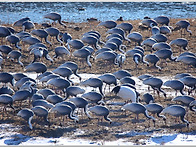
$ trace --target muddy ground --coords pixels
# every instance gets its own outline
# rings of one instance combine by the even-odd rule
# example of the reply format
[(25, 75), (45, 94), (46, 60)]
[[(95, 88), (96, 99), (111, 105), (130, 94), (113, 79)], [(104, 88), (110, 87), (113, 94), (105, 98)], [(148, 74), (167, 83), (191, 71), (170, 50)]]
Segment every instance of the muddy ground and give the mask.
[[(103, 142), (111, 140), (116, 140), (120, 138), (123, 138), (128, 141), (132, 141), (136, 144), (144, 144), (138, 140), (147, 138), (151, 135), (139, 135), (133, 136), (119, 135), (120, 133), (133, 131), (140, 132), (170, 133), (189, 132), (195, 131), (196, 126), (195, 117), (195, 113), (191, 111), (187, 111), (186, 118), (191, 123), (188, 129), (185, 124), (180, 121), (175, 122), (175, 117), (167, 116), (167, 124), (164, 124), (164, 121), (156, 116), (156, 124), (154, 127), (151, 120), (147, 120), (143, 113), (139, 117), (139, 122), (136, 122), (134, 113), (128, 112), (124, 112), (119, 109), (123, 106), (117, 104), (123, 101), (122, 99), (113, 95), (106, 94), (105, 98), (106, 102), (106, 106), (110, 109), (109, 117), (114, 121), (110, 124), (104, 120), (99, 122), (97, 119), (98, 117), (92, 114), (93, 118), (89, 120), (86, 115), (79, 115), (80, 119), (77, 125), (74, 121), (65, 118), (64, 122), (58, 118), (53, 119), (50, 115), (48, 120), (51, 120), (52, 124), (49, 128), (43, 121), (36, 117), (32, 121), (34, 129), (32, 130), (29, 129), (26, 121), (16, 116), (16, 112), (9, 108), (7, 109), (8, 113), (2, 117), (2, 111), (0, 112), (1, 118), (0, 123), (9, 123), (22, 126), (19, 132), (25, 135), (33, 136), (54, 137), (60, 137), (64, 136), (77, 139), (80, 138)], [(134, 76), (138, 76), (144, 74), (150, 74), (161, 77), (164, 76), (172, 77), (179, 73), (189, 73), (196, 77), (196, 69), (183, 63), (167, 60), (167, 65), (158, 63), (162, 68), (161, 72), (155, 68), (140, 64), (137, 72), (132, 58), (127, 58), (121, 69), (117, 66), (106, 63), (102, 61), (92, 61), (92, 68), (89, 68), (86, 63), (72, 56), (66, 56), (63, 58), (56, 59), (54, 63), (52, 63), (42, 58), (42, 62), (46, 64), (49, 72), (66, 61), (73, 61), (77, 63), (79, 67), (78, 73), (90, 73), (97, 74), (112, 73), (118, 70), (123, 69), (127, 70)], [(67, 27), (65, 28), (57, 24), (52, 25), (56, 27), (63, 33), (67, 32), (72, 35), (72, 39), (81, 39), (82, 34), (91, 30), (89, 22), (77, 23), (72, 23), (66, 22)], [(191, 25), (189, 29), (193, 32), (191, 37), (186, 31), (183, 37), (189, 40), (188, 47), (188, 51), (196, 53), (195, 45), (196, 47), (196, 20), (191, 18), (187, 19)], [(1, 71), (4, 72), (24, 72), (24, 68), (17, 63), (6, 60), (3, 65)], [(22, 56), (21, 60), (26, 67), (33, 59), (33, 55), (29, 55), (29, 52), (27, 51), (28, 45), (24, 45), (21, 41), (20, 45), (22, 48)], [(161, 104), (165, 107), (175, 103), (170, 100), (175, 97), (170, 95), (165, 99), (162, 94), (159, 97), (151, 91), (149, 92), (153, 95), (157, 103)], [(91, 23), (93, 30), (100, 32), (102, 41), (106, 41), (107, 34), (104, 33), (109, 30), (101, 26), (97, 27), (98, 21)], [(147, 31), (142, 31), (138, 29), (138, 25), (141, 20), (124, 21), (133, 24), (133, 31), (137, 31), (141, 33), (144, 39), (151, 34)], [(54, 48), (61, 45), (55, 40), (51, 40), (52, 44), (52, 47), (48, 46), (49, 54), (52, 58), (54, 55)], [(168, 36), (168, 43), (172, 40), (180, 37), (180, 31), (177, 31)], [(175, 56), (180, 55), (180, 47), (175, 46), (171, 46)], [(127, 42), (123, 42), (127, 47), (127, 51), (135, 47), (135, 43), (128, 44)], [(184, 19), (170, 19), (170, 25), (174, 27), (176, 22)], [(22, 106), (22, 108), (29, 107), (25, 101)], [(41, 28), (41, 24), (35, 24), (36, 29)], [(145, 54), (152, 53), (148, 50), (145, 50)], [(19, 108), (18, 104), (14, 103), (14, 107)], [(115, 105), (111, 105), (112, 101), (118, 103)], [(14, 28), (16, 30), (20, 32), (21, 28)], [(10, 44), (3, 40), (3, 44)], [(170, 89), (163, 89), (167, 91), (173, 91)], [(11, 26), (11, 24), (7, 24), (3, 26)], [(191, 95), (195, 98), (195, 92)], [(41, 88), (41, 83), (37, 86)], [(181, 52), (185, 52), (182, 49)], [(143, 93), (140, 93), (141, 97)], [(148, 92), (147, 90), (143, 92)]]

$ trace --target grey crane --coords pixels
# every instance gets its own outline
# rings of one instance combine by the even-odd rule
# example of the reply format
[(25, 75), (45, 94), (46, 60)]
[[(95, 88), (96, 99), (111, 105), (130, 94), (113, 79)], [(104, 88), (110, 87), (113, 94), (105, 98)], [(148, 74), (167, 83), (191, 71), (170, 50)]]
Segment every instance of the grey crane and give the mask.
[[(133, 60), (135, 64), (136, 70), (138, 69), (138, 66), (139, 62), (142, 62), (143, 58), (141, 54), (137, 53), (136, 52), (133, 56)], [(138, 72), (139, 71), (137, 71), (137, 72)]]
[(146, 105), (145, 106), (148, 111), (149, 112), (153, 114), (157, 114), (157, 116), (163, 119), (166, 125), (166, 117), (164, 115), (160, 115), (160, 114), (164, 108), (163, 107), (161, 104), (155, 103), (151, 103)]
[[(127, 46), (123, 45), (123, 42), (120, 38), (114, 37), (111, 38), (106, 41), (106, 44), (110, 42), (112, 42), (116, 44), (117, 46), (117, 50), (118, 50), (123, 53), (125, 53), (123, 49), (127, 50), (126, 49), (126, 47)], [(107, 46), (108, 45), (104, 46), (107, 47)]]
[(13, 87), (14, 85), (14, 79), (13, 75), (7, 72), (1, 72), (0, 75), (0, 83), (4, 83), (5, 84), (10, 83)]
[(45, 30), (48, 34), (49, 36), (57, 38), (55, 39), (62, 44), (64, 43), (59, 39), (60, 32), (59, 29), (52, 27), (48, 27), (50, 28), (46, 28)]
[(144, 74), (139, 76), (138, 75), (138, 79), (140, 79), (142, 81), (149, 78), (153, 77), (153, 75), (148, 74)]
[[(138, 43), (139, 47), (140, 46), (143, 39), (142, 35), (138, 32), (133, 32), (129, 34), (128, 34), (127, 38), (134, 42)], [(136, 47), (136, 44), (135, 45)]]
[(66, 32), (64, 33), (63, 33), (62, 37), (62, 41), (66, 43), (67, 48), (70, 50), (70, 47), (68, 43), (69, 40), (72, 40), (72, 38), (71, 34), (70, 34)]
[(196, 54), (192, 52), (188, 51), (186, 51), (182, 53), (179, 55), (179, 57), (184, 56), (188, 56), (186, 55), (191, 56), (192, 56), (196, 57)]
[[(105, 106), (95, 105), (97, 106), (90, 107), (89, 110), (91, 112), (98, 116), (103, 116), (106, 121), (110, 121), (109, 122), (111, 125), (112, 121), (108, 116), (109, 116), (109, 112), (110, 112), (108, 108)], [(99, 123), (99, 120), (98, 121)]]
[(116, 33), (121, 35), (123, 38), (123, 40), (125, 40), (129, 42), (131, 42), (130, 39), (129, 40), (126, 36), (125, 38), (125, 31), (123, 29), (119, 28), (111, 28), (113, 29), (109, 29), (106, 33), (107, 34), (115, 34), (113, 33), (117, 34)]
[(171, 34), (173, 29), (169, 26), (161, 26), (160, 29), (160, 33), (163, 34), (167, 35), (168, 33), (168, 35)]
[(116, 37), (120, 39), (120, 40), (124, 40), (123, 36), (121, 34), (117, 33), (114, 33), (107, 35), (106, 38), (108, 40), (111, 38)]
[(0, 71), (2, 69), (2, 65), (4, 62), (4, 60), (2, 56), (0, 56)]
[(156, 21), (153, 19), (147, 18), (149, 19), (143, 19), (141, 23), (143, 25), (149, 27), (147, 28), (151, 28), (151, 25), (156, 26), (158, 25)]
[(115, 86), (112, 90), (111, 92), (113, 92), (114, 93), (125, 101), (125, 103), (129, 101), (134, 102), (136, 102), (137, 96), (135, 90), (127, 86), (121, 86), (123, 85), (119, 86)]
[(158, 42), (154, 44), (153, 43), (152, 50), (156, 51), (164, 48), (171, 49), (171, 47), (168, 43), (164, 42)]
[(82, 79), (81, 77), (82, 76), (78, 75), (77, 71), (78, 73), (78, 66), (75, 62), (69, 61), (68, 61), (64, 63), (59, 66), (60, 67), (68, 67), (72, 70), (73, 74), (77, 76), (81, 82)]
[(183, 29), (187, 31), (187, 33), (188, 31), (190, 35), (192, 35), (192, 31), (190, 29), (189, 31), (190, 23), (188, 20), (182, 20), (178, 21), (175, 25), (177, 26), (174, 28), (174, 31), (181, 30), (181, 38), (182, 36), (182, 31)]
[[(141, 55), (141, 62), (148, 65), (148, 64), (144, 59), (144, 52), (139, 49), (135, 49), (137, 48), (126, 51), (125, 55), (127, 56), (125, 57), (132, 57), (133, 61), (134, 61), (138, 62), (135, 60), (139, 60), (135, 58), (140, 58)], [(140, 55), (137, 55), (138, 54)]]
[(95, 56), (102, 52), (109, 51), (114, 51), (110, 48), (106, 47), (101, 47), (103, 48), (97, 50), (97, 52), (96, 50), (94, 54)]
[(158, 42), (167, 42), (167, 40), (168, 40), (166, 35), (162, 34), (156, 34), (150, 37), (153, 38)]
[(186, 95), (185, 94), (183, 91), (184, 87), (184, 83), (179, 80), (167, 80), (166, 83), (165, 81), (163, 85), (171, 88), (175, 90), (176, 92), (176, 96), (177, 94), (177, 90), (179, 90), (182, 95)]
[[(73, 122), (79, 122), (79, 121), (78, 117), (74, 115), (73, 117), (73, 112), (72, 108), (68, 105), (64, 104), (57, 104), (59, 105), (55, 105), (51, 110), (50, 108), (49, 113), (57, 113), (57, 116), (61, 115), (59, 116), (66, 116), (66, 114), (69, 118), (70, 119), (75, 121)], [(61, 122), (64, 122), (64, 117), (63, 117), (63, 121)], [(60, 121), (60, 125), (63, 125), (61, 123)]]
[(103, 83), (103, 81), (99, 78), (88, 78), (87, 80), (80, 82), (80, 85), (83, 86), (89, 86), (95, 88), (99, 88), (99, 92), (103, 95), (104, 95), (102, 91)]
[(176, 61), (183, 62), (185, 64), (193, 66), (195, 69), (196, 65), (196, 57), (187, 55), (188, 56), (181, 56), (176, 59)]
[(69, 98), (69, 96), (75, 96), (75, 98), (78, 94), (82, 94), (86, 91), (84, 89), (78, 86), (69, 86), (66, 90), (66, 95), (65, 100)]
[(148, 38), (142, 41), (141, 46), (146, 48), (150, 48), (150, 52), (152, 47), (156, 42), (157, 44), (157, 41), (153, 38), (149, 37), (151, 38)]
[(55, 94), (51, 95), (48, 95), (46, 99), (46, 100), (54, 105), (63, 101), (65, 99), (59, 95)]
[(40, 62), (33, 62), (35, 63), (31, 63), (25, 67), (25, 71), (28, 72), (29, 72), (44, 73), (47, 69), (47, 67), (44, 63)]
[(164, 25), (168, 26), (170, 22), (169, 17), (162, 15), (161, 16), (155, 17), (154, 20), (158, 23), (162, 25)]
[(20, 38), (17, 36), (13, 34), (8, 36), (7, 35), (6, 39), (9, 43), (10, 41), (10, 44), (14, 44), (14, 45), (17, 49), (22, 50), (22, 48), (18, 46), (19, 42), (20, 42)]
[(49, 71), (47, 71), (39, 75), (36, 79), (40, 80), (42, 78), (50, 74), (53, 74), (53, 72)]
[[(170, 59), (168, 60), (174, 61), (178, 58), (176, 57), (175, 56), (174, 58), (173, 53), (171, 49), (170, 49), (165, 48), (161, 49), (155, 52), (154, 54), (156, 54), (159, 58), (159, 59), (163, 61), (161, 63), (165, 61), (162, 60)], [(168, 64), (167, 63), (167, 62), (164, 63)]]
[(149, 66), (149, 63), (154, 64), (152, 65), (156, 68), (160, 71), (161, 71), (161, 67), (157, 65), (158, 61), (160, 60), (158, 56), (155, 54), (148, 54), (144, 56), (144, 59), (148, 66)]
[(43, 118), (43, 119), (49, 126), (50, 122), (48, 120), (48, 116), (49, 112), (48, 111), (45, 107), (41, 106), (36, 106), (30, 109), (35, 113), (33, 114), (39, 117)]
[(31, 98), (31, 103), (37, 100), (44, 100), (45, 99), (42, 94), (37, 93), (33, 94), (33, 96)]
[(95, 49), (99, 49), (100, 47), (98, 44), (98, 39), (95, 37), (91, 35), (87, 35), (89, 36), (83, 36), (81, 40), (85, 43), (86, 43), (91, 46), (95, 48)]
[(24, 67), (24, 64), (20, 61), (22, 56), (22, 53), (21, 52), (16, 50), (12, 50), (12, 51), (8, 53), (7, 58), (13, 60), (11, 61), (17, 60), (17, 64), (18, 63), (22, 66), (20, 67)]
[(98, 104), (105, 103), (101, 100), (103, 99), (103, 95), (95, 91), (92, 91), (85, 93), (80, 96), (84, 98), (89, 102), (87, 103), (94, 103)]
[(29, 97), (29, 106), (30, 104), (30, 100), (32, 96), (34, 93), (32, 86), (34, 85), (34, 83), (29, 81), (28, 81), (23, 84), (26, 84), (28, 87), (28, 89), (23, 89), (16, 91), (14, 95), (12, 96), (13, 102), (20, 101), (20, 107), (22, 103), (22, 101), (23, 101), (28, 99)]
[(186, 112), (185, 108), (179, 105), (172, 105), (170, 106), (169, 106), (163, 109), (161, 113), (164, 114), (168, 114), (176, 117), (180, 117), (181, 121), (185, 123), (186, 123), (187, 128), (189, 126), (189, 122), (187, 120), (186, 121), (184, 117), (185, 117)]
[(193, 76), (189, 73), (178, 73), (180, 74), (176, 74), (174, 78), (176, 79), (180, 79), (187, 76)]
[(90, 36), (88, 35), (96, 37), (98, 40), (98, 44), (104, 44), (103, 40), (102, 42), (101, 39), (101, 34), (97, 31), (90, 31), (88, 32), (83, 34), (83, 36)]
[(160, 34), (160, 28), (157, 26), (151, 26), (151, 33), (152, 35), (156, 35)]
[(52, 20), (55, 21), (53, 22), (58, 21), (59, 24), (65, 27), (67, 26), (63, 23), (62, 22), (62, 18), (60, 14), (56, 12), (52, 12), (47, 14), (46, 15), (45, 13), (44, 18), (47, 18)]
[(53, 104), (49, 102), (44, 99), (38, 99), (34, 101), (32, 101), (32, 107), (36, 107), (39, 106), (43, 107), (49, 111), (49, 110), (55, 106), (54, 104), (53, 106)]
[(16, 32), (16, 30), (12, 27), (7, 27), (9, 31), (13, 34), (17, 33)]
[(52, 27), (51, 26), (49, 23), (45, 22), (46, 23), (41, 23), (41, 26), (44, 28)]
[(117, 25), (116, 27), (119, 28), (123, 29), (124, 31), (130, 33), (133, 28), (133, 25), (131, 23), (127, 23), (123, 22), (123, 23)]
[(178, 96), (172, 99), (172, 101), (179, 102), (180, 102), (184, 105), (188, 107), (189, 107), (190, 103), (195, 100), (195, 98), (187, 95), (181, 95), (183, 96)]
[(151, 77), (143, 79), (143, 84), (148, 85), (154, 90), (157, 90), (158, 95), (159, 95), (159, 91), (160, 93), (161, 91), (166, 98), (166, 94), (161, 88), (163, 84), (163, 81), (159, 78), (154, 77)]
[(0, 94), (0, 104), (4, 105), (2, 113), (4, 114), (6, 112), (6, 108), (8, 104), (14, 111), (15, 109), (13, 106), (13, 101), (12, 96), (11, 96), (8, 94)]
[(154, 103), (155, 100), (153, 96), (149, 93), (145, 93), (144, 95), (143, 93), (143, 99), (142, 99), (146, 104), (153, 103)]
[(143, 104), (132, 102), (134, 103), (129, 103), (124, 105), (124, 107), (123, 105), (121, 109), (123, 110), (127, 110), (132, 112), (136, 114), (136, 120), (139, 121), (139, 114), (141, 114), (141, 113), (145, 115), (148, 119), (152, 119), (155, 127), (155, 118), (151, 116), (148, 115), (148, 111), (144, 105)]
[(108, 48), (114, 51), (118, 49), (118, 45), (114, 42), (106, 42), (103, 47), (106, 48)]
[(13, 50), (10, 46), (6, 45), (0, 45), (0, 51), (4, 54), (6, 55), (10, 53), (8, 52), (11, 52)]
[(29, 126), (29, 127), (32, 131), (33, 127), (31, 121), (32, 121), (34, 114), (34, 113), (31, 109), (27, 108), (24, 108), (18, 112), (17, 115), (18, 116), (22, 118), (28, 122)]
[(41, 42), (38, 38), (30, 36), (24, 36), (26, 37), (22, 38), (22, 42), (26, 44), (31, 45), (38, 43), (42, 43)]
[(195, 91), (196, 87), (196, 78), (192, 76), (185, 76), (185, 77), (178, 79), (184, 83), (184, 85), (188, 86), (190, 89), (189, 91), (188, 89), (188, 94), (191, 94), (194, 89)]
[[(11, 35), (11, 33), (8, 28), (4, 26), (0, 26), (0, 37), (4, 38), (10, 35)], [(3, 43), (3, 38), (1, 41), (2, 45)]]
[(18, 33), (16, 33), (16, 37), (17, 35), (20, 39), (21, 40), (26, 37), (30, 37), (32, 35), (28, 32), (24, 32), (22, 31)]
[(13, 23), (13, 26), (22, 27), (22, 24), (27, 21), (30, 21), (30, 18), (28, 17), (24, 17), (26, 18), (22, 18), (18, 20)]
[(32, 44), (34, 45), (29, 46), (28, 50), (31, 51), (32, 49), (41, 47), (42, 48), (47, 49), (47, 46), (45, 44), (41, 43), (35, 43), (37, 44)]
[(91, 56), (92, 57), (91, 53), (88, 49), (84, 48), (80, 48), (82, 49), (76, 50), (71, 54), (74, 56), (79, 58), (83, 58), (87, 61), (86, 62), (91, 69), (92, 65), (90, 61)]
[(108, 29), (114, 28), (118, 25), (117, 24), (115, 21), (111, 20), (108, 20), (106, 21), (101, 22), (97, 25), (99, 26), (103, 26)]
[(43, 48), (39, 47), (38, 48), (34, 48), (30, 51), (30, 55), (33, 54), (34, 56), (34, 58), (32, 62), (30, 63), (34, 63), (37, 59), (41, 59), (41, 58), (43, 55)]
[(67, 78), (68, 81), (72, 83), (73, 86), (74, 84), (74, 83), (70, 78), (70, 77), (73, 73), (72, 70), (68, 67), (57, 67), (59, 68), (55, 68), (52, 72), (61, 76), (65, 78)]
[(105, 51), (103, 52), (102, 52), (95, 56), (95, 60), (97, 61), (100, 60), (107, 61), (111, 67), (112, 64), (118, 65), (118, 63), (116, 61), (117, 53), (113, 51)]
[(23, 76), (25, 77), (20, 78), (20, 80), (18, 80), (15, 84), (15, 88), (20, 89), (23, 84), (28, 81), (30, 81), (35, 83), (37, 82), (33, 79), (27, 76)]
[(57, 78), (61, 77), (57, 74), (52, 73), (52, 74), (47, 75), (41, 78), (39, 81), (43, 83), (46, 82), (47, 82), (51, 79)]
[[(188, 40), (184, 38), (179, 38), (172, 40), (169, 44), (170, 46), (175, 45), (179, 47), (185, 49), (183, 50), (187, 50)], [(180, 52), (181, 54), (181, 50), (180, 48)]]
[(61, 58), (64, 59), (64, 55), (69, 56), (70, 56), (70, 51), (64, 46), (59, 46), (55, 48), (55, 56), (54, 54), (53, 58), (63, 57)]
[(131, 73), (126, 70), (122, 69), (120, 70), (119, 70), (113, 73), (118, 80), (119, 80), (124, 77), (127, 76), (133, 77), (131, 76), (133, 75), (129, 74)]
[(4, 87), (4, 86), (0, 88), (0, 94), (6, 94), (13, 95), (15, 91), (10, 87), (8, 86)]
[(24, 22), (23, 21), (22, 26), (23, 32), (27, 31), (25, 30), (30, 30), (35, 28), (35, 26), (33, 22), (28, 20)]
[(54, 107), (54, 105), (46, 100), (44, 99), (39, 99), (32, 102), (32, 104), (33, 107), (39, 106), (43, 106), (44, 107), (48, 110), (49, 110)]
[(51, 45), (53, 44), (49, 41), (48, 40), (48, 34), (46, 30), (42, 29), (35, 29), (31, 31), (31, 34), (35, 35), (41, 38), (41, 42), (44, 37), (45, 42)]
[(195, 111), (196, 113), (196, 109), (193, 108), (196, 106), (196, 100), (193, 100), (189, 105), (189, 107), (191, 111)]
[(129, 76), (126, 76), (120, 79), (120, 83), (123, 84), (128, 83), (134, 85), (136, 84), (135, 80), (133, 79)]
[(110, 91), (110, 85), (114, 84), (116, 87), (117, 83), (117, 79), (114, 74), (110, 73), (106, 73), (98, 77), (99, 78), (103, 81), (104, 84), (105, 82), (104, 94), (105, 92), (107, 84), (108, 86), (109, 84), (109, 93)]
[(69, 101), (64, 101), (59, 103), (58, 103), (54, 106), (59, 105), (63, 105), (61, 104), (66, 105), (67, 105), (71, 107), (72, 109), (71, 115), (74, 116), (76, 116), (77, 119), (78, 117), (74, 114), (75, 112), (75, 110), (77, 107), (73, 102)]
[(88, 112), (88, 102), (85, 98), (81, 97), (76, 97), (68, 99), (75, 104), (77, 108), (83, 108), (83, 109), (85, 113), (89, 119), (91, 118), (90, 114)]
[(58, 90), (62, 90), (63, 94), (64, 93), (66, 88), (68, 88), (71, 84), (69, 81), (60, 77), (59, 78), (55, 78), (51, 79), (48, 81), (47, 80), (47, 85), (51, 85), (55, 87), (57, 91)]
[[(84, 45), (83, 41), (79, 39), (71, 39), (73, 40), (69, 40), (67, 41), (68, 45), (70, 45), (74, 50), (77, 49), (81, 49)], [(70, 51), (71, 51), (71, 50), (70, 49)]]

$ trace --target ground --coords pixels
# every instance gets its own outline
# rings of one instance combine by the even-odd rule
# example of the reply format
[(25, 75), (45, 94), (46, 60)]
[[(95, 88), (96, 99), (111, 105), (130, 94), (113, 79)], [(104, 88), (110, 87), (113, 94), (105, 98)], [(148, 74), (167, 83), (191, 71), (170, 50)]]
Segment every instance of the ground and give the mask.
[[(136, 122), (134, 113), (120, 111), (121, 106), (122, 108), (122, 99), (114, 95), (106, 94), (105, 98), (106, 102), (106, 106), (111, 110), (109, 116), (113, 121), (111, 124), (103, 119), (98, 122), (98, 117), (92, 114), (93, 118), (89, 120), (86, 115), (80, 116), (79, 124), (69, 119), (65, 119), (65, 121), (60, 124), (60, 118), (56, 118), (53, 120), (51, 114), (48, 119), (52, 122), (51, 126), (47, 126), (43, 121), (35, 117), (32, 122), (33, 124), (33, 130), (29, 129), (26, 121), (16, 116), (16, 112), (9, 108), (7, 109), (8, 113), (3, 116), (2, 110), (0, 113), (1, 118), (0, 123), (9, 123), (22, 126), (18, 133), (31, 136), (56, 137), (64, 136), (77, 139), (80, 138), (89, 139), (95, 141), (99, 140), (100, 141), (116, 140), (120, 138), (135, 142), (135, 144), (144, 144), (138, 140), (142, 139), (149, 138), (148, 132), (169, 133), (190, 132), (195, 131), (195, 113), (191, 111), (188, 111), (185, 118), (191, 123), (188, 129), (182, 122), (175, 122), (175, 117), (167, 116), (167, 124), (164, 124), (163, 120), (156, 117), (156, 124), (154, 127), (151, 120), (146, 119), (143, 114), (139, 115), (139, 122)], [(108, 64), (102, 61), (92, 61), (92, 66), (91, 68), (87, 66), (86, 62), (81, 62), (76, 58), (72, 56), (68, 57), (61, 58), (57, 59), (52, 63), (44, 59), (41, 60), (47, 65), (49, 71), (54, 69), (66, 61), (70, 60), (76, 62), (79, 67), (78, 73), (88, 73), (97, 74), (112, 73), (118, 70), (123, 69), (129, 71), (132, 75), (136, 77), (143, 74), (151, 74), (160, 77), (172, 77), (179, 73), (189, 73), (196, 77), (196, 69), (180, 62), (175, 62), (167, 60), (167, 66), (165, 63), (161, 64), (162, 70), (160, 71), (154, 68), (141, 64), (138, 70), (136, 70), (134, 62), (131, 58), (127, 58), (125, 62), (121, 68), (115, 65)], [(53, 25), (56, 27), (63, 33), (67, 32), (71, 34), (73, 39), (81, 39), (82, 35), (92, 29), (100, 32), (102, 41), (105, 41), (107, 29), (101, 26), (97, 27), (98, 21), (92, 23), (91, 29), (89, 23), (85, 22), (79, 23), (75, 23), (65, 22), (67, 27), (65, 28), (57, 24)], [(191, 25), (189, 29), (193, 32), (191, 37), (186, 31), (184, 37), (189, 41), (188, 46), (188, 51), (195, 53), (196, 49), (195, 50), (196, 42), (195, 40), (196, 36), (196, 22), (194, 18), (187, 19)], [(15, 62), (8, 60), (6, 60), (2, 66), (1, 72), (24, 72), (24, 68)], [(22, 41), (20, 44), (22, 48), (22, 56), (21, 60), (26, 67), (33, 59), (33, 55), (29, 55), (29, 52), (27, 51), (28, 45), (23, 46)], [(165, 108), (168, 104), (172, 104), (175, 102), (170, 102), (174, 95), (170, 95), (165, 99), (161, 94), (159, 98), (156, 93), (154, 96), (156, 102), (162, 104)], [(130, 20), (125, 22), (130, 22), (133, 26), (133, 31), (139, 31), (143, 36), (143, 40), (147, 37), (149, 37), (150, 32), (138, 30), (138, 26), (141, 20)], [(54, 55), (54, 48), (61, 45), (57, 41), (51, 40), (52, 44), (52, 47), (48, 46), (49, 54), (52, 58)], [(168, 44), (172, 39), (181, 38), (180, 31), (176, 31), (168, 36)], [(174, 56), (180, 56), (180, 48), (174, 45), (172, 48)], [(141, 132), (145, 135), (126, 135), (126, 132), (132, 132), (130, 131)], [(134, 43), (129, 44), (125, 41), (124, 43), (127, 47), (127, 51), (135, 47)], [(184, 19), (170, 19), (170, 25), (174, 27), (176, 22)], [(21, 108), (28, 107), (28, 103), (24, 102)], [(41, 28), (41, 24), (35, 24), (36, 29)], [(22, 28), (13, 28), (20, 32)], [(142, 96), (145, 92), (149, 92), (147, 90), (139, 94)], [(18, 104), (14, 103), (14, 106), (19, 109)], [(147, 49), (144, 54), (151, 53)], [(4, 39), (2, 44), (8, 44)], [(11, 24), (6, 24), (3, 26), (11, 26)], [(37, 86), (41, 89), (41, 83)], [(164, 89), (167, 91), (173, 91), (170, 89)], [(195, 97), (194, 92), (191, 96)], [(114, 101), (117, 104), (113, 104)]]

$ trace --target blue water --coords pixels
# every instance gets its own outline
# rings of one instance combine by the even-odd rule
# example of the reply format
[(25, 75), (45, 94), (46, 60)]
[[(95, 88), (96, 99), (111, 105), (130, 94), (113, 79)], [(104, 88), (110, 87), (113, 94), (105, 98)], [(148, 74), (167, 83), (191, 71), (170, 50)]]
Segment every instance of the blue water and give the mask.
[[(40, 23), (48, 21), (48, 19), (43, 18), (43, 15), (52, 12), (59, 12), (62, 16), (62, 20), (70, 22), (84, 22), (88, 18), (94, 17), (101, 21), (110, 20), (117, 20), (121, 15), (124, 20), (129, 20), (142, 19), (146, 16), (153, 18), (160, 15), (165, 15), (171, 18), (196, 18), (196, 2), (0, 2), (0, 17), (1, 23), (12, 23), (24, 17), (29, 17), (34, 22)], [(79, 8), (84, 8), (84, 11), (80, 11)]]

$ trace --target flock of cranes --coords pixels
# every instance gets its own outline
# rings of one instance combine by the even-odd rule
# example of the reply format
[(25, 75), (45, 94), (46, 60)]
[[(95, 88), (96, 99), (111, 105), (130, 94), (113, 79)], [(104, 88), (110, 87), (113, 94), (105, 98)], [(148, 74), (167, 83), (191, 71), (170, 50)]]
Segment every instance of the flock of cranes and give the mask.
[[(17, 116), (21, 117), (28, 122), (29, 128), (33, 129), (32, 121), (35, 116), (42, 117), (45, 123), (50, 126), (53, 122), (50, 118), (54, 119), (59, 116), (63, 117), (67, 116), (76, 123), (80, 121), (79, 111), (81, 107), (89, 119), (93, 119), (91, 113), (95, 113), (98, 117), (102, 117), (111, 124), (113, 121), (111, 117), (110, 109), (107, 105), (107, 96), (106, 87), (108, 84), (109, 94), (114, 94), (120, 97), (124, 104), (119, 110), (126, 111), (130, 111), (136, 115), (136, 120), (139, 120), (138, 115), (142, 113), (148, 119), (152, 120), (155, 127), (158, 117), (162, 117), (166, 124), (167, 118), (164, 114), (168, 114), (181, 118), (188, 128), (190, 122), (185, 117), (187, 111), (195, 111), (196, 102), (195, 97), (196, 81), (196, 77), (187, 73), (182, 73), (175, 76), (175, 79), (163, 82), (161, 78), (151, 75), (146, 74), (138, 76), (144, 85), (149, 86), (148, 92), (142, 94), (138, 92), (138, 88), (135, 81), (130, 77), (134, 76), (127, 70), (123, 69), (123, 65), (129, 57), (135, 64), (135, 69), (139, 71), (138, 66), (152, 66), (158, 69), (156, 70), (161, 72), (162, 68), (158, 63), (160, 61), (167, 64), (167, 58), (172, 62), (183, 62), (182, 66), (187, 67), (183, 64), (188, 64), (192, 68), (196, 68), (196, 54), (188, 51), (188, 42), (187, 38), (182, 38), (183, 33), (179, 34), (180, 38), (177, 35), (175, 40), (168, 42), (168, 37), (173, 31), (184, 30), (192, 36), (192, 32), (189, 28), (191, 24), (186, 20), (177, 21), (175, 28), (169, 26), (170, 20), (167, 16), (159, 16), (153, 19), (148, 17), (144, 18), (138, 26), (133, 26), (132, 24), (123, 22), (119, 24), (113, 20), (101, 22), (97, 27), (106, 27), (108, 36), (105, 38), (97, 31), (92, 30), (81, 35), (81, 39), (73, 39), (71, 35), (67, 32), (63, 33), (52, 24), (43, 23), (41, 28), (37, 29), (32, 21), (28, 18), (23, 18), (15, 22), (12, 27), (0, 26), (1, 45), (0, 46), (1, 58), (0, 62), (1, 66), (0, 81), (2, 85), (0, 89), (0, 104), (4, 111), (0, 111), (3, 118), (6, 111), (13, 111)], [(114, 65), (120, 68), (118, 71), (111, 73), (107, 71), (98, 77), (83, 80), (79, 72), (82, 65), (86, 68), (94, 66), (90, 59), (97, 61), (99, 60), (103, 62), (110, 68)], [(26, 73), (31, 72), (37, 73), (36, 80), (23, 73), (15, 73), (3, 72), (6, 59), (17, 60)], [(176, 98), (171, 99), (182, 104), (174, 104), (162, 105), (155, 97), (156, 93), (150, 94), (149, 88), (151, 88), (158, 93), (158, 97), (161, 92), (166, 99), (167, 91), (163, 89), (163, 85), (176, 91)], [(66, 29), (66, 25), (62, 20), (61, 15), (57, 13), (48, 13), (43, 17), (57, 22)], [(21, 62), (25, 49), (29, 54), (26, 58), (33, 54), (34, 58), (32, 62), (27, 65)], [(65, 62), (53, 70), (49, 70), (47, 63), (51, 62), (54, 66), (56, 61), (60, 56)], [(132, 31), (133, 27), (137, 27), (143, 30), (148, 30), (151, 37), (144, 38), (141, 33)], [(174, 58), (172, 45), (176, 45), (180, 51), (180, 55)], [(48, 39), (53, 37), (53, 42), (58, 42), (61, 46), (56, 46), (52, 52), (47, 48), (55, 45)], [(80, 58), (84, 61), (79, 64), (68, 60), (73, 57)], [(78, 85), (69, 77), (74, 74), (80, 81)], [(90, 92), (86, 92), (84, 86), (96, 89)], [(136, 44), (132, 50), (127, 48), (127, 44)], [(21, 31), (17, 32), (14, 28), (19, 27)], [(181, 92), (179, 97), (177, 93), (178, 89)], [(44, 57), (48, 61), (42, 62)], [(158, 114), (154, 118), (151, 114)], [(25, 107), (22, 106), (25, 101), (26, 103)], [(183, 108), (185, 107), (190, 108), (190, 110)], [(55, 54), (52, 58), (51, 53)], [(146, 52), (150, 49), (150, 53)], [(188, 89), (186, 92), (185, 87)]]

